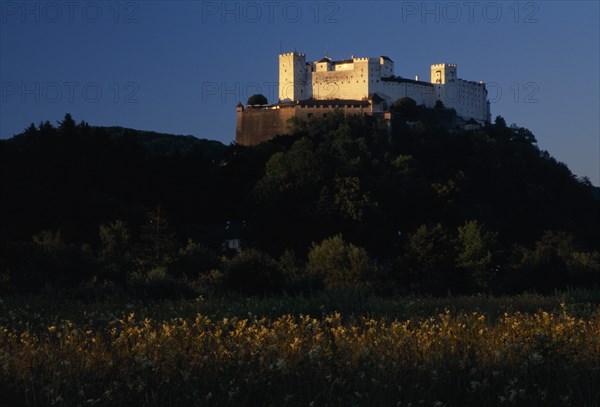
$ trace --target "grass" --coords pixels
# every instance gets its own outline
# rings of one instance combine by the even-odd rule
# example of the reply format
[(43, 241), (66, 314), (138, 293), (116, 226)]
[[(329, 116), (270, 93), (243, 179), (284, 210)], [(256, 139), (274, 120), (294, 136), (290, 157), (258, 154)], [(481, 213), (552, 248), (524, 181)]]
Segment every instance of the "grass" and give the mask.
[(439, 298), (399, 297), (380, 298), (360, 290), (315, 293), (312, 297), (279, 297), (269, 298), (215, 297), (150, 303), (130, 302), (125, 298), (88, 303), (48, 298), (4, 298), (0, 304), (0, 405), (185, 406), (241, 406), (383, 406), (548, 405), (599, 406), (600, 391), (600, 310), (598, 293), (590, 291), (571, 292), (552, 296), (524, 295), (512, 297), (479, 296)]

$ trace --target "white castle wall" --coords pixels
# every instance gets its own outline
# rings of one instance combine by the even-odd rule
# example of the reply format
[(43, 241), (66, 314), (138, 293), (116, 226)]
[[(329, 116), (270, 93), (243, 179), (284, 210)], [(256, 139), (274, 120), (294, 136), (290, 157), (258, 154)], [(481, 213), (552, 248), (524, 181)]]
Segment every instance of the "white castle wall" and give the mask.
[(467, 118), (473, 118), (480, 121), (490, 121), (489, 103), (487, 100), (487, 91), (483, 82), (466, 81), (457, 77), (457, 66), (454, 64), (435, 64), (431, 66), (431, 81), (435, 86), (435, 99), (442, 101), (447, 108), (454, 108), (459, 116)]
[(461, 117), (474, 119), (481, 122), (490, 120), (489, 103), (487, 99), (487, 90), (482, 82), (478, 83), (457, 78), (457, 66), (453, 64), (431, 64), (431, 82), (426, 82), (394, 77), (394, 62), (387, 57), (371, 58), (353, 58), (342, 61), (333, 61), (326, 57), (319, 61), (306, 63), (305, 54), (294, 52), (279, 55), (279, 97), (280, 101), (299, 101), (312, 98), (322, 100), (334, 99), (365, 100), (376, 93), (386, 101), (388, 106), (403, 97), (410, 97), (420, 105), (434, 107), (436, 100), (441, 100), (446, 108), (454, 108)]
[[(333, 64), (322, 62), (315, 63), (316, 67), (314, 72), (309, 73), (307, 83), (311, 84), (313, 97), (316, 99), (350, 99), (359, 100), (366, 99), (371, 92), (369, 91), (370, 81), (378, 67), (377, 60), (370, 58), (356, 58), (351, 62), (346, 62), (342, 64)], [(327, 65), (327, 70), (323, 69)]]
[(442, 85), (438, 84), (435, 85), (435, 97), (443, 102), (447, 108), (454, 108), (459, 116), (468, 118), (471, 117), (477, 120), (489, 121), (489, 104), (487, 100), (487, 91), (484, 84), (457, 79)]
[(374, 94), (376, 93), (385, 99), (391, 105), (397, 100), (404, 97), (409, 97), (415, 100), (418, 105), (423, 105), (430, 108), (434, 106), (435, 102), (433, 86), (415, 81), (405, 80), (398, 79), (400, 80), (383, 80), (377, 81), (372, 89)]

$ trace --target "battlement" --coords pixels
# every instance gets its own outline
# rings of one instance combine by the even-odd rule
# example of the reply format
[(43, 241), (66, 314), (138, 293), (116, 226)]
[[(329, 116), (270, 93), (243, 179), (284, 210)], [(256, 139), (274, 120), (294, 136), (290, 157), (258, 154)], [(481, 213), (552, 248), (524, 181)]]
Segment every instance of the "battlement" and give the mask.
[(295, 52), (285, 53), (279, 54), (279, 58), (287, 56), (292, 56), (297, 55), (295, 56), (305, 57), (305, 54), (294, 51)]
[(459, 79), (457, 73), (457, 64), (449, 63), (438, 63), (430, 65), (430, 81), (419, 80), (419, 75), (412, 76), (415, 80), (396, 76), (394, 69), (396, 64), (389, 56), (367, 57), (352, 57), (335, 60), (328, 55), (311, 63), (306, 61), (304, 53), (295, 52), (279, 54), (279, 102), (292, 102), (309, 100), (366, 100), (375, 94), (385, 101), (385, 106), (391, 106), (399, 99), (405, 97), (412, 98), (419, 105), (432, 108), (439, 99), (446, 108), (454, 108), (460, 117), (473, 118), (481, 122), (489, 120), (489, 107), (486, 88), (482, 81), (478, 82)]
[(307, 62), (305, 54), (296, 51), (279, 54), (279, 100), (270, 105), (262, 106), (236, 106), (237, 116), (236, 143), (243, 145), (253, 145), (288, 133), (288, 120), (294, 117), (303, 120), (319, 117), (325, 117), (335, 111), (340, 111), (345, 115), (364, 115), (382, 117), (391, 117), (390, 108), (399, 99), (412, 98), (418, 106), (433, 109), (439, 100), (445, 108), (454, 110), (457, 116), (467, 123), (482, 125), (491, 120), (490, 105), (484, 83), (458, 79), (456, 64), (440, 63), (430, 65), (431, 82), (420, 81), (417, 74), (414, 80), (394, 75), (394, 60), (387, 56), (371, 57), (356, 57), (334, 60), (327, 55), (317, 61)]
[(442, 68), (444, 67), (455, 68), (458, 66), (455, 64), (444, 63), (441, 63), (437, 64), (432, 64), (431, 67), (434, 68)]

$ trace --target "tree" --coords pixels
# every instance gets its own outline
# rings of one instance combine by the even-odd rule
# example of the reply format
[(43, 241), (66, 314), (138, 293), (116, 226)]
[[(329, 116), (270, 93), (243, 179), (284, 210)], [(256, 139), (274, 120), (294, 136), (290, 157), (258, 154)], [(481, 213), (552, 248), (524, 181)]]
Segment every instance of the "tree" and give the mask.
[(269, 104), (267, 99), (264, 95), (260, 94), (257, 94), (250, 96), (247, 102), (247, 105), (265, 105)]
[(392, 110), (404, 116), (406, 119), (413, 120), (416, 118), (417, 112), (417, 105), (415, 100), (409, 97), (404, 97), (397, 100), (393, 105)]
[(115, 280), (124, 280), (126, 276), (125, 270), (130, 264), (130, 236), (125, 222), (121, 220), (117, 220), (108, 224), (100, 224), (99, 231), (100, 246), (98, 254), (98, 258), (104, 270), (104, 277)]
[(399, 155), (391, 161), (391, 165), (394, 169), (394, 171), (401, 175), (413, 175), (417, 170), (417, 162), (412, 155)]
[(55, 232), (54, 232), (48, 230), (40, 232), (32, 237), (33, 242), (45, 251), (49, 253), (56, 253), (65, 248), (65, 244), (63, 241), (60, 229)]
[[(272, 253), (281, 253), (286, 249), (302, 250), (315, 238), (311, 236), (315, 228), (322, 226), (317, 224), (314, 215), (317, 211), (317, 206), (323, 182), (322, 174), (323, 165), (319, 157), (314, 151), (315, 147), (309, 138), (299, 138), (287, 152), (275, 152), (268, 160), (264, 168), (264, 175), (254, 186), (253, 193), (255, 212), (251, 222), (254, 226), (249, 228), (248, 237), (252, 246), (263, 249), (267, 249)], [(278, 241), (273, 241), (272, 236), (279, 236)]]
[(150, 269), (158, 267), (164, 267), (173, 260), (175, 253), (174, 233), (167, 220), (161, 207), (157, 206), (155, 210), (148, 212), (146, 224), (142, 226), (142, 231), (137, 250), (137, 263), (143, 269)]
[(600, 252), (598, 251), (587, 252), (579, 251), (573, 251), (567, 260), (567, 264), (571, 280), (571, 284), (586, 287), (598, 287), (600, 284)]
[(38, 134), (38, 130), (33, 122), (32, 122), (29, 127), (26, 128), (24, 132), (24, 134), (29, 136), (33, 136)]
[[(33, 236), (34, 247), (38, 248), (45, 258), (43, 263), (36, 265), (41, 266), (37, 272), (44, 275), (45, 283), (55, 284), (59, 287), (72, 287), (94, 274), (96, 270), (89, 252), (82, 246), (65, 243), (61, 235), (61, 230), (55, 232), (49, 231), (44, 231)], [(36, 253), (32, 253), (33, 257), (37, 257)]]
[(54, 131), (55, 130), (52, 124), (48, 121), (42, 121), (38, 127), (39, 129), (39, 133), (43, 135), (48, 135), (55, 134)]
[(436, 109), (441, 109), (445, 108), (445, 107), (442, 101), (438, 99), (439, 100), (436, 100), (434, 107)]
[(440, 295), (444, 294), (450, 289), (460, 288), (460, 281), (456, 281), (454, 270), (455, 257), (452, 237), (447, 229), (443, 228), (440, 223), (433, 226), (422, 225), (410, 236), (405, 246), (405, 251), (401, 265), (401, 280), (412, 288), (418, 291)]
[(507, 125), (505, 120), (502, 116), (498, 115), (495, 119), (495, 123), (494, 123), (497, 128), (507, 128)]
[(491, 281), (493, 277), (493, 247), (496, 242), (497, 234), (487, 231), (475, 220), (466, 222), (458, 228), (458, 235), (456, 239), (457, 252), (456, 261), (456, 266), (465, 272), (466, 279), (475, 290), (478, 291), (489, 289)]
[(335, 204), (343, 218), (355, 221), (363, 221), (366, 213), (374, 204), (370, 198), (370, 193), (362, 193), (360, 186), (360, 179), (357, 177), (348, 177), (344, 178), (336, 178), (335, 181), (336, 187)]
[(109, 260), (123, 256), (127, 252), (130, 238), (129, 234), (127, 230), (127, 226), (125, 222), (121, 220), (117, 220), (108, 224), (104, 224), (100, 225), (99, 230), (100, 245), (99, 257), (103, 259)]
[(213, 250), (189, 239), (186, 246), (178, 251), (178, 257), (172, 264), (171, 269), (176, 276), (184, 275), (193, 278), (207, 274), (211, 271), (220, 268), (220, 260), (218, 254)]
[(375, 270), (365, 249), (344, 241), (342, 235), (339, 234), (323, 240), (320, 244), (313, 244), (308, 254), (307, 272), (311, 275), (321, 278), (327, 288), (343, 286), (354, 286), (362, 284), (372, 279)]
[(568, 264), (573, 252), (579, 251), (574, 242), (574, 236), (564, 231), (545, 231), (542, 237), (536, 242), (533, 250), (519, 246), (514, 248), (507, 278), (507, 283), (510, 288), (518, 290), (528, 290), (535, 289), (546, 293), (556, 289), (560, 289), (573, 282), (569, 280), (569, 269)]
[(275, 193), (279, 193), (288, 191), (297, 193), (308, 188), (312, 189), (319, 186), (321, 178), (322, 165), (315, 151), (315, 147), (311, 141), (305, 137), (295, 142), (288, 152), (278, 152), (273, 154), (266, 163), (264, 176), (256, 185), (258, 191), (266, 194)]
[(395, 101), (393, 107), (399, 111), (415, 109), (417, 105), (415, 100), (409, 97), (403, 97)]
[(76, 123), (70, 113), (66, 113), (64, 118), (62, 122), (58, 122), (59, 126), (59, 130), (60, 129), (65, 132), (70, 132), (74, 131), (76, 127)]
[(512, 132), (511, 141), (514, 141), (529, 144), (536, 144), (537, 142), (536, 138), (530, 130), (522, 127), (519, 127), (513, 124), (510, 128)]

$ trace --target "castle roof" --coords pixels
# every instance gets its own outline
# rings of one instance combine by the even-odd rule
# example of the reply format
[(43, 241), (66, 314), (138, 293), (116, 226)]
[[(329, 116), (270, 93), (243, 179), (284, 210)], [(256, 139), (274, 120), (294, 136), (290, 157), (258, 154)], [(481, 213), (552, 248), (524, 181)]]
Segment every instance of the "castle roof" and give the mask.
[(421, 81), (414, 80), (400, 77), (382, 77), (381, 80), (385, 82), (386, 82), (409, 83), (414, 84), (433, 87), (433, 84), (429, 82)]
[(291, 101), (281, 102), (275, 105), (278, 106), (283, 107), (300, 106), (305, 107), (328, 106), (335, 106), (333, 107), (342, 106), (355, 105), (364, 106), (368, 106), (371, 104), (366, 100), (339, 99), (306, 99), (308, 100), (296, 101)]
[(324, 62), (330, 62), (333, 60), (330, 57), (326, 56), (324, 57), (320, 60), (318, 61), (319, 63)]
[(391, 62), (393, 62), (393, 60), (387, 56), (381, 56), (382, 59), (387, 60)]
[(379, 103), (385, 100), (384, 98), (380, 97), (377, 93), (373, 93), (370, 98), (374, 103)]

